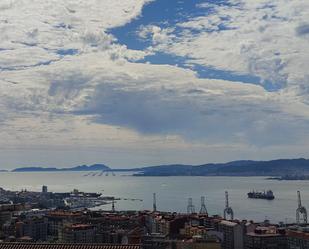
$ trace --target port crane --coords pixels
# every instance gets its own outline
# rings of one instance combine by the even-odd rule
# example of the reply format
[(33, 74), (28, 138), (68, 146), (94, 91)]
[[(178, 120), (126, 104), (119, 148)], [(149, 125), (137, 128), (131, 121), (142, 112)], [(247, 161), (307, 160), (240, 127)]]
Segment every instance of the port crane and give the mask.
[(192, 198), (189, 198), (188, 201), (187, 212), (188, 214), (192, 214), (195, 213), (195, 205), (194, 207)]
[(224, 215), (224, 219), (227, 219), (229, 216), (230, 220), (232, 220), (234, 219), (234, 213), (232, 209), (229, 205), (229, 198), (228, 191), (225, 191), (225, 204)]
[[(298, 207), (296, 211), (296, 220), (297, 224), (300, 224), (302, 219), (303, 222), (303, 223), (307, 224), (307, 211), (305, 207), (303, 205), (302, 207), (301, 198), (300, 191), (297, 191), (298, 203)], [(302, 218), (301, 217), (302, 214)]]
[(201, 199), (201, 205), (200, 214), (204, 214), (208, 215), (208, 213), (205, 202), (205, 196), (202, 196)]

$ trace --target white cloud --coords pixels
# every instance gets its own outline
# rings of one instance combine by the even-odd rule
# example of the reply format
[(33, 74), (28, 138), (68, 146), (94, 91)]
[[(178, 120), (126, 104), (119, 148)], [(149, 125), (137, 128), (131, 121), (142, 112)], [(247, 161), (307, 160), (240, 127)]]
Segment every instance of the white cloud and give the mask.
[[(289, 93), (270, 93), (258, 86), (233, 83), (227, 81), (198, 79), (192, 71), (171, 66), (142, 64), (112, 61), (104, 51), (66, 58), (47, 67), (38, 67), (21, 71), (11, 71), (3, 73), (6, 82), (22, 82), (22, 84), (12, 84), (1, 82), (0, 102), (3, 120), (1, 125), (2, 147), (13, 150), (21, 150), (19, 143), (30, 151), (50, 148), (52, 154), (57, 152), (60, 148), (82, 151), (89, 155), (100, 148), (110, 151), (121, 151), (125, 154), (130, 152), (136, 155), (130, 162), (126, 156), (121, 165), (131, 162), (145, 164), (149, 162), (158, 162), (157, 155), (165, 155), (166, 162), (172, 162), (172, 155), (185, 162), (191, 161), (181, 155), (188, 155), (188, 150), (195, 154), (194, 163), (203, 163), (203, 149), (214, 155), (207, 160), (218, 160), (223, 150), (228, 154), (221, 160), (233, 158), (233, 154), (238, 156), (246, 151), (253, 156), (256, 151), (268, 155), (267, 149), (282, 147), (279, 151), (286, 151), (290, 145), (299, 146), (308, 138), (305, 133), (309, 116), (308, 109), (298, 101)], [(109, 155), (106, 160), (112, 163), (115, 156)], [(99, 55), (101, 60), (93, 63)], [(151, 151), (155, 151), (159, 154), (151, 155)], [(147, 159), (140, 159), (144, 155)]]
[(119, 52), (122, 57), (124, 48), (114, 45), (115, 38), (105, 32), (107, 29), (123, 25), (140, 15), (142, 8), (149, 0), (137, 0), (116, 1), (110, 0), (100, 1), (96, 0), (86, 1), (80, 1), (66, 0), (64, 1), (52, 0), (43, 1), (39, 0), (29, 0), (11, 1), (1, 2), (0, 11), (0, 70), (13, 69), (17, 69), (21, 67), (40, 65), (52, 61), (61, 59), (64, 54), (81, 53), (103, 50), (112, 50), (114, 54)]
[(206, 12), (205, 16), (198, 16), (177, 25), (183, 32), (177, 31), (177, 37), (172, 37), (174, 42), (162, 43), (156, 47), (162, 51), (180, 56), (186, 56), (189, 58), (188, 62), (195, 63), (220, 70), (231, 71), (238, 74), (250, 74), (262, 78), (261, 84), (266, 85), (266, 82), (270, 82), (278, 88), (302, 84), (308, 84), (307, 77), (307, 66), (309, 62), (308, 56), (309, 52), (308, 37), (308, 27), (309, 3), (303, 0), (289, 1), (280, 0), (276, 1), (264, 0), (255, 1), (231, 0), (225, 5), (221, 4), (217, 5), (202, 4), (197, 7), (203, 8), (211, 8), (210, 13)]
[(151, 38), (153, 44), (156, 45), (163, 43), (165, 44), (170, 43), (175, 36), (172, 35), (172, 32), (175, 30), (172, 28), (163, 29), (158, 26), (154, 25), (150, 25), (146, 26), (142, 26), (139, 31), (138, 34), (139, 37), (145, 39)]
[[(197, 79), (194, 72), (171, 66), (152, 65), (113, 61), (103, 52), (77, 56), (73, 59), (67, 59), (39, 69), (28, 70), (23, 73), (9, 72), (5, 74), (7, 79), (12, 82), (24, 80), (23, 85), (10, 85), (10, 89), (2, 96), (3, 104), (10, 108), (12, 112), (23, 111), (37, 113), (44, 112), (48, 113), (84, 116), (88, 117), (91, 122), (123, 127), (140, 132), (145, 135), (180, 135), (187, 140), (199, 140), (208, 143), (212, 142), (243, 143), (259, 145), (276, 144), (283, 141), (290, 141), (298, 139), (304, 125), (303, 119), (308, 119), (309, 113), (304, 110), (297, 111), (290, 107), (298, 103), (286, 94), (269, 93), (259, 86), (239, 84), (226, 81)], [(290, 136), (281, 137), (280, 131), (286, 131), (292, 128), (301, 129)], [(42, 83), (33, 88), (32, 81), (36, 79)], [(102, 59), (95, 64), (93, 62), (98, 55)], [(22, 90), (15, 93), (11, 92), (14, 87)], [(289, 124), (293, 119), (297, 119), (296, 124)]]
[[(189, 57), (188, 63), (196, 63), (218, 69), (256, 75), (279, 84), (283, 89), (277, 92), (269, 92), (260, 86), (220, 80), (198, 79), (196, 72), (174, 66), (136, 63), (151, 52), (131, 50), (124, 45), (119, 45), (114, 37), (107, 33), (107, 29), (125, 24), (140, 15), (142, 6), (149, 1), (135, 0), (117, 1), (113, 0), (101, 1), (38, 1), (0, 1), (0, 116), (1, 136), (0, 147), (5, 150), (20, 151), (27, 158), (39, 150), (49, 151), (50, 155), (43, 159), (50, 162), (59, 154), (59, 148), (70, 151), (66, 162), (72, 159), (72, 151), (84, 151), (89, 158), (123, 165), (128, 164), (168, 163), (177, 161), (189, 163), (202, 163), (206, 160), (225, 160), (260, 155), (271, 157), (277, 155), (286, 155), (289, 150), (298, 155), (304, 153), (309, 134), (307, 135), (309, 115), (307, 98), (304, 93), (308, 90), (305, 72), (307, 57), (300, 52), (307, 52), (307, 26), (301, 13), (306, 4), (302, 1), (296, 1), (283, 8), (279, 0), (275, 7), (259, 9), (254, 0), (231, 7), (210, 7), (216, 9), (216, 14), (206, 17), (199, 17), (170, 28), (161, 28), (155, 25), (143, 26), (139, 33), (140, 38), (149, 38), (153, 43), (153, 50)], [(123, 160), (116, 159), (119, 151), (126, 155)], [(228, 30), (220, 31), (219, 24), (224, 25)], [(298, 4), (299, 8), (294, 13), (291, 9)], [(104, 159), (100, 148), (112, 153), (104, 153)], [(270, 17), (274, 11), (279, 17)]]

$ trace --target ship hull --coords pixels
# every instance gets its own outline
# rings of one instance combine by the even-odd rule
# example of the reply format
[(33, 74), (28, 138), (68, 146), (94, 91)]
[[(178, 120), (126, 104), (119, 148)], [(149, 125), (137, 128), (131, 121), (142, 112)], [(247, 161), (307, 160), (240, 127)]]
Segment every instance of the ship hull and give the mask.
[(263, 194), (257, 193), (248, 193), (248, 198), (255, 199), (264, 199), (269, 200), (273, 200), (276, 198), (273, 196), (267, 196)]

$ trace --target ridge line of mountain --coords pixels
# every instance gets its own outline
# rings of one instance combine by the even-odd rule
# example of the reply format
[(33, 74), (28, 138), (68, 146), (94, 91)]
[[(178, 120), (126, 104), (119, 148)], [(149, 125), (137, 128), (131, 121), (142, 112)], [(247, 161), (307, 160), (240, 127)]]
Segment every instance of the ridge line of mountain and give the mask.
[(41, 167), (23, 167), (14, 169), (10, 172), (57, 172), (76, 171), (107, 171), (111, 170), (109, 167), (103, 164), (94, 164), (89, 166), (85, 165), (77, 166), (75, 167), (65, 168), (47, 167), (49, 168)]
[(61, 168), (51, 167), (47, 168), (41, 167), (23, 167), (12, 170), (11, 172), (59, 172), (82, 171), (116, 171), (139, 172), (132, 175), (139, 176), (272, 176), (295, 175), (309, 175), (309, 159), (300, 158), (298, 159), (281, 159), (266, 161), (261, 161), (245, 160), (233, 161), (225, 163), (211, 163), (199, 165), (177, 164), (164, 165), (141, 167), (126, 169), (113, 169), (103, 164), (84, 165), (68, 168)]

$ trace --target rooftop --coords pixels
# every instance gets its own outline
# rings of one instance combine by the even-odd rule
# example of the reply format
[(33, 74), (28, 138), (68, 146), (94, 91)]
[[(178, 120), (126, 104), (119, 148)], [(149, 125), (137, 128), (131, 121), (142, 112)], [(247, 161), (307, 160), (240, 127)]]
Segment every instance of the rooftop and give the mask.
[(304, 227), (297, 226), (293, 227), (290, 227), (287, 231), (287, 235), (290, 237), (300, 238), (304, 239), (309, 240), (309, 227)]
[(141, 245), (116, 245), (96, 244), (43, 244), (23, 243), (0, 243), (0, 248), (3, 249), (141, 249)]
[(83, 214), (79, 212), (62, 211), (53, 211), (51, 212), (50, 212), (46, 215), (49, 217), (75, 217), (80, 216)]
[(219, 223), (226, 226), (228, 226), (233, 227), (237, 225), (238, 225), (238, 223), (230, 221), (224, 220), (223, 220)]
[(251, 232), (247, 233), (247, 236), (262, 237), (275, 237), (284, 236), (285, 234), (285, 229), (281, 229), (274, 226), (267, 226), (269, 227), (263, 226), (259, 226), (255, 228), (254, 232)]
[(70, 224), (72, 225), (67, 225), (67, 228), (73, 229), (77, 229), (77, 230), (79, 229), (83, 230), (84, 229), (88, 229), (93, 228), (93, 226), (88, 224)]

